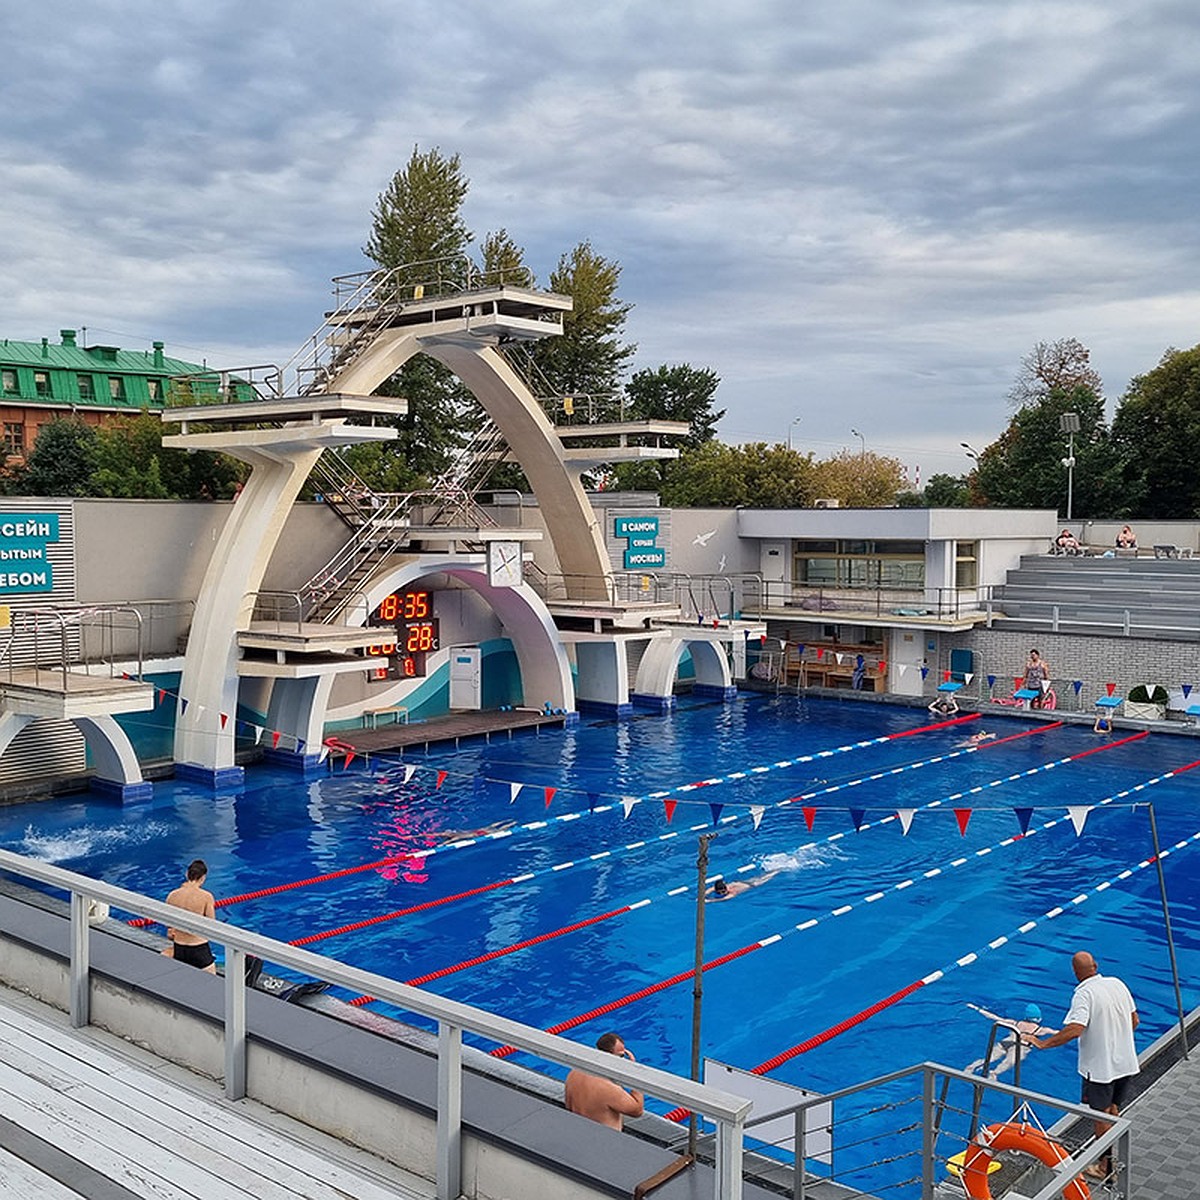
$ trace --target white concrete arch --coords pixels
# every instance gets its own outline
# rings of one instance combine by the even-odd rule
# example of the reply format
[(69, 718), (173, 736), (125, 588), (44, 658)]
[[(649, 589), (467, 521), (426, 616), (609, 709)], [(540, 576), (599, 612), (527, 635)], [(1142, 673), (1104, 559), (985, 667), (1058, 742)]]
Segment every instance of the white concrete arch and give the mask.
[(678, 667), (685, 650), (690, 650), (695, 668), (695, 687), (711, 694), (728, 694), (735, 690), (727, 658), (720, 643), (707, 638), (690, 637), (685, 634), (674, 634), (670, 637), (656, 640), (648, 645), (639, 666), (634, 692), (636, 696), (671, 698)]
[(142, 783), (143, 779), (136, 753), (124, 729), (109, 715), (72, 718), (86, 741), (97, 777), (113, 784), (127, 785)]
[(424, 352), (450, 369), (467, 386), (503, 434), (537, 496), (562, 571), (568, 596), (574, 599), (607, 599), (607, 578), (611, 568), (600, 525), (587, 498), (577, 473), (565, 468), (561, 444), (551, 424), (523, 380), (493, 346), (464, 334), (461, 322), (447, 322), (443, 328), (437, 325), (388, 329), (329, 383), (329, 391), (368, 395), (415, 354)]

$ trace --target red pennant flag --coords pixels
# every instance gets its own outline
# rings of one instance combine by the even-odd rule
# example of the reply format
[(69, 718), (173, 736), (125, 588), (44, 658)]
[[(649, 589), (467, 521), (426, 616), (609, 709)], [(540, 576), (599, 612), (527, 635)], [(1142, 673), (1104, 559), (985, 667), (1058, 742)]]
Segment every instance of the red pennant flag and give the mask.
[(972, 809), (953, 809), (960, 831), (960, 835), (965, 835), (972, 812)]
[(281, 731), (272, 731), (272, 747), (277, 749), (281, 736)]
[(664, 810), (667, 822), (670, 823), (678, 803), (678, 800), (664, 800)]
[(880, 659), (879, 662), (879, 673), (882, 674), (886, 673), (887, 664), (887, 660)]
[(1014, 691), (1021, 690), (1023, 683), (1023, 677), (1014, 677), (1013, 681), (1013, 685)]
[(228, 721), (228, 715), (222, 712), (220, 715), (220, 726), (223, 731)]
[(808, 831), (812, 832), (816, 808), (806, 806), (806, 807), (801, 808), (803, 813)]
[(824, 648), (820, 646), (816, 648), (816, 656), (819, 661), (822, 658), (824, 653)]
[(160, 688), (158, 691), (158, 702), (161, 706), (166, 696), (166, 692), (165, 689)]
[(554, 787), (544, 787), (544, 804), (547, 809), (550, 806), (557, 789)]
[(351, 750), (346, 753), (344, 765), (344, 770), (347, 770), (356, 756), (355, 751)]
[(1107, 696), (1112, 697), (1115, 690), (1115, 683), (1111, 682), (1107, 682), (1105, 685)]
[(127, 681), (132, 678), (128, 672), (122, 672), (122, 679)]
[(760, 637), (760, 646), (765, 646), (767, 639), (767, 635), (763, 633)]
[(444, 770), (439, 770), (436, 779), (435, 790), (440, 789), (445, 779), (447, 778), (448, 772)]
[(951, 678), (951, 671), (947, 669), (943, 671), (943, 682), (949, 682)]

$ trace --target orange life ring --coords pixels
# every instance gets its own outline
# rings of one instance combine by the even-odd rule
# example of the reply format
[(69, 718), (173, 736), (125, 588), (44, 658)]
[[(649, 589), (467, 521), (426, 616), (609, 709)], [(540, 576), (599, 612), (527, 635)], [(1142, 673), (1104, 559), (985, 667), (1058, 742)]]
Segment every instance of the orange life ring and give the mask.
[[(991, 1200), (992, 1195), (988, 1181), (988, 1171), (996, 1152), (1005, 1150), (1018, 1151), (1032, 1156), (1048, 1167), (1054, 1168), (1070, 1157), (1068, 1151), (1059, 1143), (1051, 1139), (1037, 1126), (1024, 1123), (1006, 1123), (992, 1124), (980, 1131), (965, 1153), (960, 1178), (966, 1194), (974, 1200)], [(1063, 1200), (1090, 1200), (1091, 1193), (1085, 1182), (1078, 1175), (1062, 1189)]]

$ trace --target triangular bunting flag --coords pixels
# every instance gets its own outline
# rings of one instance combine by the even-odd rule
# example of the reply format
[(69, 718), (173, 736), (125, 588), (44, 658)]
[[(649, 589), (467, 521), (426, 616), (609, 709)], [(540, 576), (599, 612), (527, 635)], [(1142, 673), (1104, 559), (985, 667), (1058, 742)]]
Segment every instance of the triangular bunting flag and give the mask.
[(816, 650), (816, 654), (817, 660), (821, 660), (824, 654), (824, 647), (817, 646)]
[(403, 777), (403, 782), (406, 784), (410, 782), (417, 769), (414, 765), (409, 764), (404, 766)]
[(447, 778), (448, 772), (444, 770), (439, 770), (436, 777), (435, 790), (440, 789), (445, 779)]
[(816, 811), (816, 807), (809, 807), (807, 806), (802, 808), (807, 830), (810, 832), (812, 831)]
[(967, 808), (953, 810), (960, 830), (960, 835), (965, 835), (972, 812), (972, 810)]
[(749, 808), (755, 831), (759, 828), (762, 819), (765, 812), (765, 806), (761, 805), (753, 805)]
[(842, 665), (844, 657), (844, 654), (840, 652), (835, 652), (835, 658), (838, 665)]
[(860, 830), (864, 822), (866, 814), (866, 810), (862, 809), (850, 809), (849, 814), (856, 831)]
[(348, 770), (352, 762), (356, 756), (355, 752), (352, 750), (347, 752), (344, 764), (344, 770)]
[(1023, 683), (1023, 677), (1013, 677), (1013, 687), (1014, 691), (1022, 689)]
[(1078, 805), (1076, 806), (1067, 806), (1067, 811), (1075, 830), (1077, 837), (1082, 834), (1087, 818), (1092, 806), (1088, 805)]
[(544, 788), (544, 807), (549, 808), (557, 789), (558, 788), (548, 786)]
[(943, 671), (943, 682), (949, 682), (951, 678), (951, 671), (947, 669)]
[(197, 713), (201, 715), (207, 711), (206, 706), (201, 704), (197, 703), (196, 708)]
[(974, 677), (974, 673), (970, 672), (964, 673), (964, 680), (966, 685), (970, 685)]
[(880, 674), (885, 674), (887, 669), (887, 659), (880, 659), (878, 666)]
[(1115, 682), (1106, 682), (1105, 685), (1106, 693), (1109, 697), (1113, 696), (1115, 689)]
[(180, 708), (181, 715), (186, 714), (189, 703), (188, 699), (180, 697), (180, 703), (181, 707)]
[(989, 689), (993, 688), (995, 684), (996, 680), (996, 676), (993, 674), (987, 674), (987, 681)]
[(159, 688), (158, 691), (158, 704), (162, 704), (167, 694), (165, 689)]
[(710, 803), (710, 808), (712, 823), (715, 827), (719, 822), (724, 805), (720, 803)]
[(1182, 685), (1182, 692), (1184, 699), (1188, 698), (1192, 689), (1192, 685), (1186, 683)]
[[(764, 634), (760, 635), (760, 646), (765, 646), (767, 640), (767, 636), (764, 632)], [(747, 640), (749, 637), (749, 631), (747, 631)]]
[(279, 742), (282, 735), (280, 731), (272, 731), (272, 748), (278, 748)]
[(900, 664), (898, 669), (901, 680), (908, 669), (908, 664)]
[(928, 667), (923, 665), (920, 669), (920, 672), (922, 680), (926, 679), (928, 675), (929, 671)]
[(797, 645), (797, 657), (802, 659), (805, 649), (805, 644), (801, 643)]
[(306, 746), (306, 740), (297, 737), (297, 743), (296, 748), (298, 753), (303, 754)]
[(220, 715), (220, 726), (223, 731), (227, 724), (229, 718), (226, 713), (222, 712)]
[(911, 808), (906, 808), (902, 809), (898, 809), (896, 814), (901, 826), (903, 834), (907, 836), (916, 810)]
[(624, 812), (624, 817), (627, 819), (638, 801), (634, 797), (627, 797), (622, 797), (622, 805)]
[(587, 793), (587, 799), (589, 812), (593, 812), (596, 806), (599, 801), (600, 797), (597, 793)]
[(1027, 834), (1033, 812), (1032, 807), (1022, 807), (1014, 809), (1014, 814), (1018, 821), (1022, 835)]
[(510, 804), (514, 802), (522, 788), (522, 783), (509, 783), (510, 795)]
[(666, 819), (669, 824), (674, 814), (678, 801), (673, 799), (663, 801)]
[(1083, 684), (1083, 680), (1073, 680), (1072, 687), (1077, 697), (1080, 693)]

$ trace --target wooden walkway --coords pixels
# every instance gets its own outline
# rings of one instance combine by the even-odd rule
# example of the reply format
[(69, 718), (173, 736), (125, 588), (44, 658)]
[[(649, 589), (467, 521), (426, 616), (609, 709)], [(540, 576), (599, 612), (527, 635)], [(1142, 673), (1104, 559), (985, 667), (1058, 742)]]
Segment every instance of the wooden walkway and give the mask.
[(165, 1063), (153, 1071), (134, 1059), (151, 1057), (97, 1030), (70, 1030), (63, 1015), (9, 991), (0, 994), (0, 1193), (9, 1200), (239, 1200), (417, 1200), (432, 1195), (433, 1187), (411, 1190), (422, 1183), (389, 1164), (308, 1129), (249, 1100), (233, 1104), (220, 1097), (217, 1085), (191, 1076), (194, 1087), (163, 1077), (183, 1073)]
[(538, 711), (517, 710), (504, 712), (492, 711), (459, 713), (411, 724), (397, 721), (387, 722), (382, 718), (376, 728), (337, 731), (336, 740), (353, 747), (357, 754), (374, 754), (416, 746), (425, 746), (472, 737), (505, 734), (515, 730), (544, 726), (561, 727), (565, 722), (564, 715), (550, 716)]

